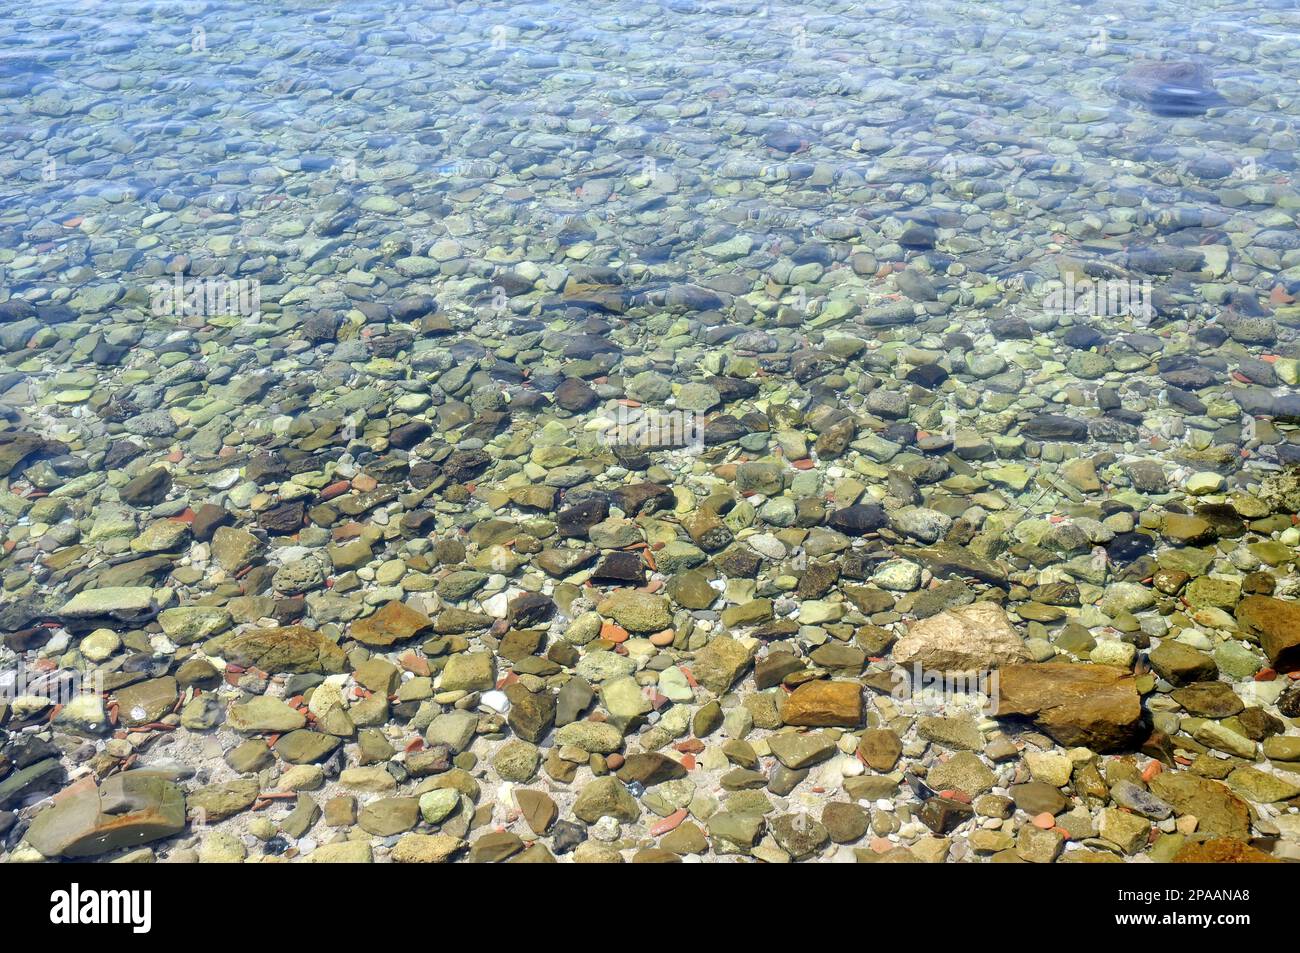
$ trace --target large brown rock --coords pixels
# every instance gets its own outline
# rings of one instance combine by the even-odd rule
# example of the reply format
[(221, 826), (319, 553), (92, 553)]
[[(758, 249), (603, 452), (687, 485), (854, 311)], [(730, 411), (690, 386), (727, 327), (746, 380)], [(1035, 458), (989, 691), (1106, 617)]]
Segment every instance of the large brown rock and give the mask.
[(51, 807), (36, 816), (25, 838), (44, 857), (82, 858), (96, 856), (118, 849), (137, 846), (182, 832), (186, 824), (186, 805), (184, 795), (179, 787), (157, 775), (141, 771), (113, 775), (100, 786), (85, 782), (65, 790)]
[(863, 713), (862, 688), (858, 682), (817, 680), (803, 684), (785, 698), (781, 708), (781, 720), (787, 725), (823, 727), (827, 726), (856, 727), (861, 724)]
[(127, 727), (134, 727), (156, 721), (171, 711), (178, 698), (178, 683), (172, 675), (136, 683), (117, 690), (114, 697), (120, 707), (122, 723)]
[(893, 648), (893, 658), (898, 664), (908, 666), (919, 665), (923, 670), (948, 673), (967, 673), (987, 671), (1027, 660), (1022, 639), (1001, 607), (991, 602), (977, 602), (969, 605), (944, 611), (914, 623)]
[(996, 717), (1031, 716), (1038, 727), (1059, 743), (1068, 747), (1085, 746), (1097, 751), (1112, 751), (1131, 747), (1140, 739), (1142, 715), (1140, 700), (1133, 674), (1111, 666), (1086, 664), (1046, 663), (1007, 666), (999, 670), (993, 694), (997, 701)]
[(252, 629), (221, 639), (219, 646), (213, 646), (214, 652), (230, 662), (247, 667), (254, 666), (268, 673), (341, 673), (345, 669), (346, 656), (340, 647), (319, 633), (300, 625), (293, 625), (263, 629)]
[(1262, 647), (1275, 667), (1284, 670), (1291, 670), (1300, 667), (1300, 603), (1286, 601), (1262, 595), (1251, 595), (1242, 600), (1236, 607), (1236, 619), (1242, 627), (1258, 635)]
[(1214, 679), (1217, 674), (1217, 669), (1213, 658), (1189, 646), (1167, 638), (1159, 646), (1148, 653), (1148, 657), (1151, 667), (1159, 676), (1175, 686), (1182, 686), (1205, 680)]
[(1173, 858), (1173, 863), (1280, 863), (1281, 861), (1257, 849), (1244, 841), (1232, 838), (1215, 838), (1200, 842), (1186, 843)]
[(410, 638), (433, 627), (433, 619), (397, 600), (388, 603), (370, 616), (353, 623), (351, 634), (356, 641), (372, 646), (387, 646), (397, 641)]
[(1197, 832), (1244, 840), (1250, 836), (1251, 813), (1248, 804), (1236, 795), (1224, 784), (1182, 771), (1164, 771), (1154, 777), (1150, 783), (1151, 793), (1173, 806), (1177, 815), (1192, 815), (1198, 819)]

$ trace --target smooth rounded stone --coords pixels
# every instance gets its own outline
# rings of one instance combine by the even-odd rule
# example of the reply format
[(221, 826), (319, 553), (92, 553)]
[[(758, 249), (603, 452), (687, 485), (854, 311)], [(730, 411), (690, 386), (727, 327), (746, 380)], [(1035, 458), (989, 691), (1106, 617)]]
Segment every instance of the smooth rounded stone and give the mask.
[(709, 608), (717, 599), (719, 594), (710, 584), (706, 573), (695, 571), (689, 571), (672, 576), (668, 581), (666, 590), (670, 598), (679, 605), (692, 609), (700, 610)]
[[(563, 636), (566, 640), (576, 645), (586, 645), (599, 635), (602, 625), (602, 620), (599, 614), (593, 611), (584, 613), (576, 618), (564, 631)], [(605, 665), (609, 660), (600, 659), (600, 656), (608, 653), (592, 653), (583, 657), (581, 664), (590, 658), (596, 660), (590, 664), (599, 665)], [(590, 678), (589, 674), (583, 676)]]
[(1108, 587), (1099, 605), (1101, 611), (1112, 617), (1125, 612), (1134, 613), (1151, 608), (1155, 603), (1154, 594), (1147, 588), (1136, 583), (1116, 583)]
[(636, 753), (628, 755), (622, 766), (617, 771), (618, 778), (629, 786), (636, 785), (645, 788), (686, 777), (686, 771), (679, 762), (665, 755), (656, 753)]
[(663, 375), (653, 371), (645, 371), (633, 376), (627, 383), (627, 394), (630, 399), (651, 403), (661, 403), (667, 400), (672, 394), (671, 382)]
[(1212, 524), (1207, 520), (1196, 515), (1171, 513), (1165, 516), (1161, 530), (1163, 535), (1171, 541), (1186, 545), (1201, 545), (1212, 541), (1217, 535)]
[(1052, 414), (1038, 414), (1021, 427), (1021, 432), (1032, 439), (1077, 442), (1088, 439), (1087, 422), (1078, 418)]
[(874, 504), (857, 504), (832, 512), (828, 519), (828, 526), (849, 536), (860, 536), (882, 528), (887, 524), (888, 518), (883, 508)]
[(275, 759), (266, 743), (258, 739), (251, 739), (240, 744), (226, 753), (225, 758), (227, 764), (238, 773), (245, 774), (263, 770), (274, 764)]
[(121, 722), (127, 726), (137, 726), (157, 722), (175, 706), (178, 696), (178, 685), (174, 677), (167, 676), (129, 685), (117, 691), (114, 697), (119, 706)]
[(922, 570), (920, 566), (910, 561), (896, 559), (883, 562), (871, 576), (869, 581), (874, 585), (886, 590), (902, 592), (913, 592), (920, 588), (922, 580)]
[(487, 581), (488, 577), (486, 573), (470, 570), (460, 570), (444, 576), (439, 582), (437, 588), (438, 594), (444, 599), (450, 602), (458, 602), (466, 599), (482, 588)]
[[(403, 835), (392, 848), (389, 855), (395, 863), (446, 863), (463, 847), (463, 841), (458, 838), (442, 834), (407, 833)], [(362, 844), (369, 850), (369, 844)]]
[(1089, 652), (1089, 660), (1096, 664), (1110, 665), (1125, 670), (1131, 670), (1137, 653), (1136, 646), (1131, 643), (1112, 639), (1098, 641)]
[(1219, 492), (1225, 483), (1222, 475), (1212, 472), (1202, 471), (1191, 475), (1184, 483), (1185, 490), (1190, 494), (1198, 496), (1213, 494)]
[[(317, 846), (306, 858), (307, 863), (335, 863), (346, 864), (373, 863), (373, 852), (369, 841), (345, 841)], [(406, 835), (409, 837), (418, 835)]]
[(223, 723), (225, 716), (225, 707), (215, 694), (207, 693), (195, 697), (181, 709), (181, 725), (189, 730), (198, 731), (206, 731), (212, 729)]
[(597, 404), (599, 398), (593, 389), (579, 378), (568, 378), (555, 388), (554, 397), (557, 405), (568, 412), (579, 413), (589, 410)]
[(1290, 762), (1300, 760), (1300, 739), (1281, 736), (1273, 736), (1264, 739), (1262, 745), (1264, 756), (1272, 760)]
[(83, 656), (88, 660), (96, 663), (105, 661), (118, 651), (122, 644), (121, 638), (111, 629), (104, 628), (95, 630), (81, 640), (79, 648)]
[(952, 518), (935, 510), (912, 506), (890, 512), (890, 524), (898, 531), (927, 544), (936, 543), (947, 535), (952, 525)]
[(158, 520), (148, 525), (138, 536), (131, 540), (130, 547), (132, 552), (144, 554), (159, 553), (171, 553), (180, 550), (190, 536), (190, 529), (185, 523), (169, 520)]
[(248, 733), (260, 732), (283, 733), (306, 727), (306, 716), (279, 699), (267, 696), (263, 696), (244, 703), (231, 705), (226, 717), (226, 725), (236, 731)]
[(1044, 814), (1057, 815), (1066, 810), (1070, 802), (1060, 791), (1058, 786), (1045, 781), (1036, 779), (1020, 784), (1012, 785), (1009, 790), (1016, 808), (1032, 816)]
[(970, 356), (967, 360), (967, 370), (973, 376), (979, 379), (986, 379), (1001, 373), (1007, 366), (1005, 359), (995, 354), (977, 353)]
[(855, 728), (861, 724), (863, 715), (862, 688), (856, 682), (819, 680), (802, 684), (783, 700), (780, 711), (780, 719), (785, 725), (802, 726), (835, 726)]
[(504, 780), (521, 783), (527, 782), (535, 775), (542, 758), (536, 746), (521, 740), (511, 740), (502, 745), (493, 758), (493, 766)]
[(388, 793), (394, 791), (397, 785), (396, 779), (383, 766), (373, 765), (346, 768), (339, 775), (338, 782), (347, 789), (371, 793)]
[(324, 784), (325, 778), (323, 770), (318, 765), (301, 765), (290, 768), (282, 773), (278, 782), (278, 786), (281, 790), (290, 791), (301, 791), (316, 790)]
[(64, 703), (54, 718), (54, 724), (65, 730), (92, 735), (105, 733), (110, 727), (108, 713), (101, 696), (87, 692), (76, 696)]
[(118, 490), (119, 498), (125, 503), (134, 507), (149, 507), (163, 502), (172, 486), (172, 476), (165, 468), (155, 467), (130, 480)]
[(458, 806), (460, 796), (458, 792), (450, 787), (426, 792), (419, 797), (418, 802), (420, 813), (425, 822), (434, 825), (439, 824), (451, 814)]

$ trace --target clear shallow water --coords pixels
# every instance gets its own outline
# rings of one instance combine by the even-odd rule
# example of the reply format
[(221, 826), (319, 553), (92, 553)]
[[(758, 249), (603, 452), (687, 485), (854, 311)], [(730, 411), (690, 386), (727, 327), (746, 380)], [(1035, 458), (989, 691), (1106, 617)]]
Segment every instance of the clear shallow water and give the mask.
[[(108, 242), (129, 268), (171, 256), (203, 257), (215, 236), (228, 236), (254, 256), (286, 250), (302, 237), (275, 223), (312, 223), (325, 196), (348, 196), (350, 229), (335, 256), (391, 236), (426, 245), (450, 232), (473, 248), (599, 236), (602, 258), (699, 271), (692, 253), (740, 227), (760, 248), (781, 237), (800, 242), (840, 217), (856, 225), (911, 216), (962, 234), (951, 257), (974, 255), (974, 270), (999, 276), (1033, 263), (1064, 228), (1073, 240), (1123, 238), (1126, 221), (1173, 207), (1223, 210), (1213, 190), (1225, 182), (1289, 183), (1295, 164), (1297, 10), (1289, 3), (834, 4), (354, 4), (333, 13), (296, 3), (53, 3), (34, 11), (6, 3), (7, 34), (0, 43), (0, 150), (5, 248), (42, 257), (9, 273), (29, 296), (77, 288), (69, 269), (90, 265)], [(1210, 116), (1162, 119), (1107, 88), (1140, 59), (1194, 60), (1207, 66), (1228, 103)], [(56, 224), (78, 214), (96, 216), (96, 241)], [(1106, 214), (1121, 180), (1139, 204), (1125, 215)], [(160, 208), (178, 213), (164, 221), (148, 220)]]
[[(27, 649), (97, 677), (144, 736), (183, 701), (190, 720), (140, 763), (216, 769), (239, 738), (220, 726), (228, 703), (269, 690), (256, 666), (287, 648), (309, 675), (342, 671), (353, 640), (447, 679), (446, 644), (421, 644), (429, 628), (461, 636), (454, 692), (490, 691), (507, 669), (581, 712), (596, 704), (626, 720), (628, 750), (664, 748), (712, 696), (768, 694), (832, 670), (837, 713), (768, 720), (768, 725), (861, 727), (865, 679), (897, 674), (892, 639), (978, 596), (983, 620), (962, 630), (978, 652), (995, 622), (1005, 658), (1102, 658), (1114, 733), (1086, 710), (1060, 745), (1136, 750), (1138, 649), (1185, 626), (1249, 704), (1300, 712), (1281, 682), (1253, 679), (1266, 658), (1237, 638), (1227, 611), (1245, 591), (1295, 596), (1296, 480), (1261, 487), (1260, 477), (1300, 458), (1300, 246), (1295, 183), (1299, 12), (1286, 3), (855, 3), (347, 4), (332, 12), (304, 2), (0, 5), (0, 555), (4, 677)], [(538, 777), (535, 762), (502, 766), (503, 737), (553, 745), (543, 699), (502, 727), (509, 697), (485, 703), (479, 740), (429, 683), (394, 707), (383, 728), (406, 745), (420, 729), (477, 748), (483, 790)], [(597, 437), (601, 419), (643, 405), (684, 411), (702, 446), (651, 450)], [(940, 860), (950, 849), (908, 811), (933, 790), (855, 788), (904, 846)], [(837, 754), (806, 779), (784, 775), (781, 808), (818, 814), (864, 767)], [(173, 678), (199, 645), (253, 666), (206, 698), (180, 698)], [(136, 761), (108, 751), (100, 699), (60, 716), (99, 747), (67, 746), (106, 772)], [(675, 795), (710, 818), (727, 763), (714, 747)], [(910, 758), (883, 750), (875, 771), (940, 765), (910, 721), (927, 703), (899, 699)], [(773, 819), (764, 859), (812, 856), (802, 815)], [(1032, 691), (1035, 711), (1063, 696), (1095, 700), (1070, 664)], [(1089, 314), (1051, 300), (1055, 282), (1114, 282)], [(619, 815), (646, 828), (674, 806), (635, 783)], [(305, 760), (329, 760), (329, 783), (355, 752), (313, 755), (323, 732), (295, 730)], [(1191, 574), (1208, 611), (1189, 622), (1175, 600)], [(1019, 769), (1005, 736), (985, 750), (1008, 784)], [(760, 637), (769, 681), (749, 680), (756, 645), (718, 636)], [(1255, 742), (1227, 732), (1206, 742), (1253, 758)], [(567, 790), (552, 789), (565, 815), (600, 824)], [(568, 670), (620, 685), (596, 702)], [(726, 839), (758, 839), (763, 821), (734, 819)], [(498, 636), (535, 623), (550, 634), (508, 646)], [(1064, 845), (1022, 825), (1049, 861)], [(1075, 815), (1071, 848), (1092, 833), (1094, 817)], [(48, 831), (33, 842), (52, 857), (68, 846)], [(445, 830), (469, 834), (469, 801)], [(950, 858), (977, 858), (963, 831)], [(30, 698), (15, 719), (48, 717)], [(169, 599), (199, 614), (158, 615)], [(1300, 854), (1291, 825), (1278, 852)], [(504, 797), (493, 818), (519, 824)]]

